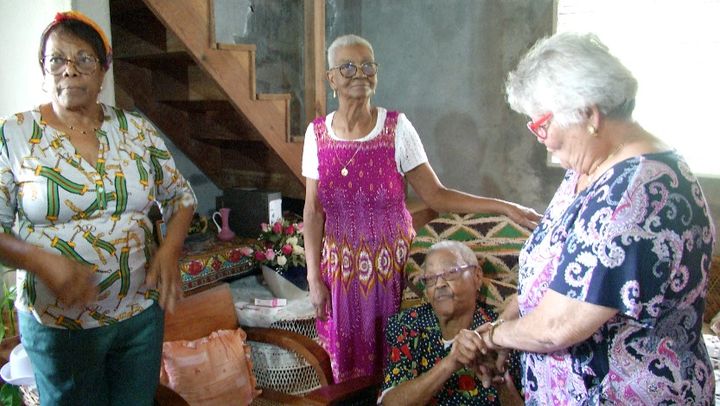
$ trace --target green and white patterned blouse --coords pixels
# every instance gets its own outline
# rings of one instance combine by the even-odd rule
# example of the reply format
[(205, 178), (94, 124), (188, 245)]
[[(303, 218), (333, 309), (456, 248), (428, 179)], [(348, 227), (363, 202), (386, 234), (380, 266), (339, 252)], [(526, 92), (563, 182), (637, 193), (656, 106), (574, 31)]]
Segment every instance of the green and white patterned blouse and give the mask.
[(19, 239), (94, 267), (96, 284), (100, 293), (97, 301), (89, 305), (69, 307), (60, 302), (34, 274), (20, 270), (17, 277), (18, 295), (16, 305), (20, 311), (31, 311), (39, 322), (48, 326), (70, 329), (87, 329), (109, 324), (129, 318), (147, 308), (158, 298), (158, 291), (143, 284), (154, 245), (148, 212), (155, 202), (159, 202), (166, 222), (179, 207), (196, 206), (196, 198), (189, 184), (177, 170), (173, 160), (153, 125), (138, 114), (125, 111), (103, 104), (104, 121), (96, 133), (100, 144), (97, 163), (94, 167), (77, 153), (66, 134), (45, 124), (38, 108), (10, 117), (0, 123), (0, 223), (7, 234), (14, 228)]

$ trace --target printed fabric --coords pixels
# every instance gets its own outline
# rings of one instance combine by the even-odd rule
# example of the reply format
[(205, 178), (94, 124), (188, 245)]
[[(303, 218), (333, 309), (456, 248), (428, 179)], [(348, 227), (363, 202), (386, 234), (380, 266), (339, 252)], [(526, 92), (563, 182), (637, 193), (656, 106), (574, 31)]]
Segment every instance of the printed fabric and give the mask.
[(709, 217), (709, 209), (700, 187), (685, 161), (673, 150), (628, 159), (614, 166), (582, 192), (575, 194), (579, 174), (569, 171), (538, 226), (521, 252), (519, 278), (519, 301), (521, 316), (534, 311), (548, 288), (577, 300), (617, 309), (618, 313), (586, 340), (567, 349), (547, 354), (523, 353), (525, 397), (529, 405), (621, 404), (626, 405), (712, 404), (715, 385), (713, 371), (701, 332), (702, 319), (715, 231)]
[(410, 242), (414, 235), (411, 217), (405, 206), (403, 178), (396, 168), (395, 153), (395, 130), (398, 112), (388, 112), (381, 134), (370, 140), (362, 142), (334, 140), (328, 135), (324, 117), (316, 119), (313, 124), (318, 147), (319, 171), (318, 196), (325, 213), (324, 234), (320, 267), (322, 277), (331, 293), (332, 313), (327, 321), (316, 321), (321, 343), (330, 356), (335, 382), (341, 382), (357, 376), (381, 375), (386, 349), (383, 338), (383, 332), (388, 318), (399, 310), (403, 285), (403, 272)]
[[(385, 367), (385, 374), (382, 388), (383, 392), (422, 375), (432, 369), (436, 364), (449, 355), (452, 347), (444, 343), (438, 320), (430, 304), (423, 304), (416, 307), (404, 310), (390, 319), (387, 327), (386, 340), (391, 349), (389, 360)], [(430, 401), (430, 405), (501, 405), (497, 389), (492, 386), (486, 390), (473, 371), (463, 368), (453, 373), (441, 389)], [(470, 329), (474, 329), (497, 318), (497, 314), (478, 301)], [(517, 387), (520, 381), (520, 366), (518, 354), (513, 352), (510, 357), (508, 367)]]
[(16, 232), (17, 237), (29, 243), (93, 267), (99, 294), (97, 301), (87, 306), (66, 306), (32, 273), (19, 270), (17, 276), (18, 295), (16, 305), (20, 311), (31, 312), (40, 323), (52, 327), (70, 329), (86, 329), (115, 323), (127, 319), (149, 307), (159, 297), (156, 288), (144, 285), (144, 281), (154, 246), (151, 223), (147, 216), (152, 204), (160, 203), (165, 221), (169, 219), (177, 208), (196, 205), (196, 199), (188, 183), (177, 170), (170, 154), (155, 128), (142, 116), (101, 104), (105, 120), (96, 132), (99, 142), (97, 164), (92, 166), (78, 154), (66, 134), (47, 125), (43, 120), (38, 109), (14, 115), (3, 122), (0, 128), (0, 222), (6, 233)]

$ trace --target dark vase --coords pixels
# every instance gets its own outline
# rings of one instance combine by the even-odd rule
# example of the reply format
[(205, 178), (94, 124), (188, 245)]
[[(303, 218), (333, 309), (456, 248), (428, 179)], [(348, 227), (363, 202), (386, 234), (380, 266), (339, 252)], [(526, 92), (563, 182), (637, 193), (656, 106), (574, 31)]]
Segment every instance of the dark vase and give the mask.
[(309, 290), (307, 279), (307, 271), (306, 267), (302, 266), (289, 266), (286, 270), (278, 266), (275, 270), (278, 274), (286, 279), (292, 283), (300, 289), (307, 291)]

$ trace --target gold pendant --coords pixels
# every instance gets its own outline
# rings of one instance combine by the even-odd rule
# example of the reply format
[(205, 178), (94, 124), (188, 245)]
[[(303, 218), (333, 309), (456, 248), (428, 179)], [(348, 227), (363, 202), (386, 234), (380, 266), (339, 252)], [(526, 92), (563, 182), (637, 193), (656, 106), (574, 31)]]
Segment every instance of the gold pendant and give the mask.
[(341, 170), (341, 174), (343, 177), (347, 176), (349, 172), (348, 171), (346, 167), (343, 167)]

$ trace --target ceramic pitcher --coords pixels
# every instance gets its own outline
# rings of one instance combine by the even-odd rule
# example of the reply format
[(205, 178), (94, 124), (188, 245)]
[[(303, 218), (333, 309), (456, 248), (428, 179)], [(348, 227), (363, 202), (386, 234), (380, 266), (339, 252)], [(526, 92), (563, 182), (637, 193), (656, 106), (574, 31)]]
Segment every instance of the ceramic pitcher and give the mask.
[[(229, 224), (229, 218), (230, 208), (221, 208), (216, 212), (212, 214), (212, 219), (217, 228), (218, 232), (217, 238), (222, 241), (227, 241), (231, 240), (235, 237), (235, 233), (230, 229)], [(217, 220), (217, 216), (219, 216), (221, 221), (219, 224)]]

